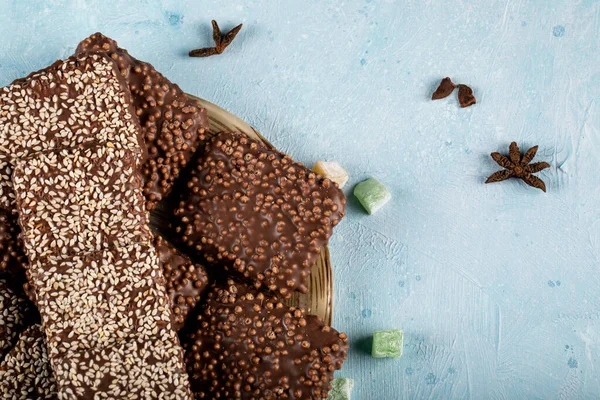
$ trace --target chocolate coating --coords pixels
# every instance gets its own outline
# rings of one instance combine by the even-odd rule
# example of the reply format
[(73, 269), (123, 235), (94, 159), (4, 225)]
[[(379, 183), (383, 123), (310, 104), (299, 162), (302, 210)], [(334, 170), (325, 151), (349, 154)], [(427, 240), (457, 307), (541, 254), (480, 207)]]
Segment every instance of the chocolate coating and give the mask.
[(312, 265), (316, 262), (322, 246), (326, 244), (332, 233), (332, 228), (343, 218), (346, 200), (341, 190), (331, 181), (294, 162), (290, 157), (277, 151), (268, 149), (258, 142), (240, 133), (221, 133), (208, 142), (189, 178), (186, 189), (181, 191), (179, 204), (173, 212), (177, 219), (173, 224), (176, 235), (182, 243), (211, 263), (220, 265), (227, 270), (236, 272), (253, 281), (257, 287), (262, 286), (287, 298), (296, 290), (307, 292), (307, 281)]
[(155, 246), (159, 257), (166, 283), (166, 287), (173, 313), (173, 324), (175, 330), (179, 330), (183, 327), (190, 312), (195, 308), (208, 284), (208, 278), (203, 265), (192, 263), (188, 257), (180, 253), (171, 245), (158, 235), (155, 239)]
[(208, 132), (208, 120), (205, 109), (201, 108), (197, 102), (189, 97), (175, 84), (171, 82), (147, 63), (137, 60), (126, 51), (118, 46), (117, 42), (97, 32), (81, 42), (76, 50), (76, 56), (91, 53), (106, 53), (116, 62), (122, 75), (129, 85), (135, 109), (141, 125), (148, 150), (148, 158), (141, 171), (144, 178), (144, 194), (147, 199), (148, 210), (155, 208), (159, 201), (168, 195), (174, 182), (195, 151), (200, 141), (204, 141)]
[(305, 315), (304, 310), (286, 306), (277, 299), (266, 295), (252, 288), (229, 280), (226, 285), (212, 287), (202, 313), (198, 316), (197, 331), (184, 341), (187, 366), (196, 399), (324, 399), (329, 391), (334, 371), (341, 368), (348, 349), (347, 336), (325, 325), (318, 317)]

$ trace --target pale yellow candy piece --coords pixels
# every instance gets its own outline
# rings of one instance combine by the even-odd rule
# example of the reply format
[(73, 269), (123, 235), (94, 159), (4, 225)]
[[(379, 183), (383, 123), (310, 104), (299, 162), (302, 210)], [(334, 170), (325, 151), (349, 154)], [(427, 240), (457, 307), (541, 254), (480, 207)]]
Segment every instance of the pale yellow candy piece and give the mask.
[(312, 169), (315, 172), (337, 183), (341, 189), (345, 185), (348, 180), (349, 176), (347, 172), (342, 168), (338, 162), (334, 161), (329, 162), (323, 161), (317, 161), (314, 165)]

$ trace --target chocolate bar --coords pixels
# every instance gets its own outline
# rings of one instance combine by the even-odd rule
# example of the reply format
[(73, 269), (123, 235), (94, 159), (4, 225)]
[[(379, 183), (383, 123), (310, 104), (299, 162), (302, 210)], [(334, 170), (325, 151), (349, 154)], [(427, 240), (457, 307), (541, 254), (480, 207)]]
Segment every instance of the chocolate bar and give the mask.
[(141, 183), (137, 169), (137, 158), (133, 152), (113, 147), (95, 146), (85, 148), (69, 149), (40, 153), (18, 162), (13, 175), (14, 188), (17, 193), (18, 208), (25, 246), (30, 261), (50, 255), (67, 255), (100, 250), (116, 245), (125, 245), (134, 241), (146, 240), (152, 237), (148, 225), (148, 216), (144, 207), (144, 200), (139, 190)]
[[(145, 145), (127, 86), (112, 60), (105, 55), (96, 54), (79, 58), (71, 57), (64, 61), (60, 60), (48, 67), (12, 84), (0, 91), (0, 152), (10, 164), (34, 154), (44, 151), (79, 147), (88, 143), (111, 143), (115, 148), (141, 152), (140, 162), (144, 156)], [(11, 203), (5, 197), (0, 204)]]
[(17, 340), (19, 335), (31, 322), (31, 313), (32, 315), (31, 303), (20, 293), (12, 289), (8, 282), (4, 279), (0, 279), (0, 361), (4, 356), (10, 350)]
[(190, 376), (193, 391), (197, 399), (220, 398), (259, 398), (320, 399), (325, 398), (330, 388), (334, 370), (341, 368), (348, 349), (347, 336), (325, 325), (318, 317), (305, 315), (304, 310), (286, 306), (278, 300), (249, 287), (229, 280), (226, 285), (212, 287), (202, 313), (198, 316), (197, 329), (184, 343), (188, 372)]
[[(158, 236), (153, 240), (165, 280), (167, 293), (169, 298), (172, 312), (172, 321), (174, 329), (178, 331), (182, 329), (189, 314), (200, 300), (201, 296), (208, 284), (208, 278), (205, 269), (201, 264), (193, 263), (189, 258), (178, 251), (165, 240), (162, 237)], [(25, 293), (30, 300), (37, 305), (37, 298), (33, 282), (28, 272), (28, 278), (24, 286)]]
[(15, 162), (42, 151), (79, 147), (91, 143), (108, 143), (118, 149), (128, 149), (139, 154), (139, 163), (145, 156), (145, 147), (139, 126), (127, 87), (111, 59), (105, 55), (91, 55), (83, 58), (72, 57), (64, 61), (58, 61), (48, 67), (14, 83), (0, 90), (0, 177), (4, 182), (0, 183), (0, 206), (7, 208), (14, 208), (14, 194), (5, 178), (11, 176)]
[(205, 140), (209, 127), (206, 112), (196, 101), (185, 94), (180, 88), (154, 69), (152, 65), (135, 59), (125, 50), (119, 47), (117, 42), (97, 32), (81, 42), (77, 48), (76, 55), (106, 53), (116, 62), (122, 76), (128, 82), (137, 116), (139, 119), (148, 149), (148, 158), (141, 170), (144, 181), (143, 192), (147, 200), (148, 210), (155, 208), (159, 201), (168, 195), (175, 180), (190, 159), (200, 142)]
[[(144, 157), (140, 128), (130, 109), (130, 100), (111, 59), (101, 55), (92, 55), (72, 61), (61, 62), (4, 90), (6, 98), (0, 99), (4, 120), (0, 120), (0, 152), (11, 157), (10, 162), (14, 167), (13, 184), (27, 255), (31, 263), (29, 273), (36, 291), (50, 358), (60, 398), (120, 398), (141, 399), (166, 391), (164, 398), (187, 399), (191, 397), (183, 363), (182, 350), (171, 324), (171, 312), (155, 249), (150, 242), (150, 233), (137, 169)], [(27, 86), (17, 93), (14, 88), (20, 85)], [(18, 118), (13, 116), (13, 106), (17, 107)], [(83, 68), (92, 58), (91, 69)]]
[(210, 263), (222, 265), (226, 270), (237, 272), (255, 283), (288, 298), (295, 290), (307, 292), (307, 281), (312, 265), (316, 262), (322, 246), (326, 244), (332, 233), (332, 229), (344, 215), (345, 197), (335, 184), (295, 162), (288, 156), (275, 150), (268, 149), (260, 143), (240, 133), (221, 133), (208, 142), (189, 178), (186, 189), (181, 192), (179, 204), (173, 212), (177, 219), (173, 224), (176, 235), (183, 244)]
[(188, 378), (182, 365), (174, 361), (182, 358), (181, 348), (176, 342), (154, 338), (122, 341), (116, 344), (108, 351), (104, 349), (91, 349), (78, 352), (69, 352), (59, 359), (50, 357), (54, 369), (58, 388), (63, 399), (85, 399), (89, 398), (108, 399), (137, 399), (141, 400), (158, 398), (163, 399), (189, 399)]
[(40, 325), (33, 325), (20, 335), (15, 346), (0, 364), (0, 398), (10, 400), (52, 400), (57, 399), (56, 382), (52, 372), (47, 354), (45, 336)]
[[(0, 365), (0, 394), (13, 393), (20, 393), (23, 400), (32, 398), (49, 399), (57, 398), (55, 381), (50, 366), (47, 354), (45, 334), (41, 330), (41, 326), (36, 325), (30, 328), (19, 337), (19, 341), (8, 357), (13, 360)], [(167, 293), (170, 301), (172, 312), (172, 322), (176, 331), (182, 328), (189, 312), (193, 310), (207, 284), (207, 278), (204, 268), (199, 264), (194, 264), (165, 240), (158, 236), (153, 240), (166, 282)], [(35, 302), (36, 297), (32, 282), (26, 284), (26, 291), (31, 300)], [(89, 255), (80, 258), (83, 265), (89, 264), (93, 256)], [(23, 365), (32, 365), (32, 369), (24, 369)], [(130, 253), (131, 258), (140, 256)], [(67, 293), (66, 289), (62, 294), (63, 298)], [(8, 380), (2, 384), (2, 377)], [(27, 345), (20, 346), (25, 341)], [(87, 311), (93, 313), (98, 310)]]
[(50, 355), (59, 354), (66, 348), (70, 350), (105, 348), (131, 337), (137, 337), (157, 329), (170, 330), (171, 315), (169, 300), (164, 290), (165, 285), (163, 276), (156, 269), (158, 265), (158, 257), (152, 244), (134, 243), (126, 247), (120, 247), (68, 257), (48, 257), (32, 264), (32, 283), (36, 288), (37, 304), (41, 311), (43, 325), (49, 342)]
[(189, 313), (195, 308), (196, 304), (200, 301), (201, 295), (207, 286), (208, 280), (204, 267), (200, 264), (192, 263), (188, 257), (180, 253), (171, 245), (161, 237), (157, 236), (154, 243), (159, 257), (166, 283), (166, 289), (169, 296), (173, 314), (173, 321), (174, 329), (179, 331), (184, 325)]

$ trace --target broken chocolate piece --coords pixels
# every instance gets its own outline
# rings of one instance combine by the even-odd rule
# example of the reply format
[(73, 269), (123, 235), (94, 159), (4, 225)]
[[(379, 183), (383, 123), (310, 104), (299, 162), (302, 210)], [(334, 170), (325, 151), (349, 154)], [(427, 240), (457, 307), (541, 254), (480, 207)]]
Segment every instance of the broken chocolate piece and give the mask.
[(334, 371), (341, 368), (348, 349), (348, 337), (325, 325), (318, 317), (306, 315), (304, 310), (286, 306), (277, 299), (230, 280), (225, 285), (212, 287), (202, 313), (198, 316), (197, 331), (184, 340), (188, 372), (190, 376), (193, 391), (198, 399), (219, 398), (257, 398), (322, 399), (327, 396)]
[[(91, 55), (87, 57), (79, 58), (72, 57), (64, 61), (58, 61), (48, 67), (14, 83), (0, 91), (0, 154), (2, 158), (2, 172), (0, 178), (10, 177), (16, 161), (21, 160), (40, 152), (68, 148), (73, 148), (108, 142), (116, 149), (135, 152), (139, 164), (144, 159), (145, 147), (141, 131), (132, 106), (129, 93), (112, 60), (105, 55)], [(10, 185), (1, 183), (2, 191), (1, 205), (14, 205), (14, 195), (10, 190)]]
[(70, 257), (47, 257), (42, 261), (32, 263), (32, 283), (36, 290), (37, 303), (42, 313), (42, 320), (50, 347), (57, 353), (64, 351), (63, 347), (73, 350), (81, 349), (102, 348), (114, 345), (125, 338), (141, 335), (145, 332), (150, 332), (157, 327), (167, 327), (170, 322), (169, 302), (164, 289), (165, 285), (162, 274), (157, 273), (158, 258), (154, 248), (151, 244), (134, 243), (126, 247), (120, 247), (97, 252), (86, 253)]
[(229, 271), (234, 271), (253, 281), (257, 286), (261, 286), (288, 298), (295, 290), (306, 292), (310, 270), (332, 233), (332, 228), (343, 218), (346, 199), (341, 190), (331, 181), (295, 162), (288, 156), (275, 150), (268, 149), (259, 142), (239, 133), (221, 133), (212, 139), (200, 155), (188, 181), (186, 189), (182, 190), (178, 207), (173, 211), (178, 220), (173, 223), (176, 236), (183, 244), (210, 263), (219, 265)]

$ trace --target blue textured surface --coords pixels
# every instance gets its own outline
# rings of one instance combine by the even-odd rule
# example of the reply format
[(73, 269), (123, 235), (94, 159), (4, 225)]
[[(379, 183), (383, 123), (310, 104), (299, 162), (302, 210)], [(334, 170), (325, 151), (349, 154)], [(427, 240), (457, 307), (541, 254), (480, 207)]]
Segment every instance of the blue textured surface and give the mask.
[[(114, 38), (137, 57), (150, 62), (187, 91), (214, 102), (254, 125), (279, 148), (311, 166), (316, 159), (337, 160), (350, 172), (348, 216), (335, 233), (331, 245), (336, 284), (335, 327), (349, 333), (353, 347), (343, 371), (337, 375), (356, 379), (354, 399), (447, 398), (591, 398), (600, 396), (600, 178), (599, 170), (600, 134), (600, 3), (595, 0), (565, 1), (348, 1), (344, 2), (216, 1), (73, 2), (4, 0), (0, 17), (0, 85), (71, 54), (79, 40), (98, 30)], [(505, 150), (513, 139), (524, 147), (540, 144), (538, 159), (553, 165), (541, 174), (548, 187), (547, 195), (514, 180), (485, 186), (484, 179), (498, 168), (487, 154)], [(367, 216), (350, 194), (354, 184), (373, 175), (390, 189), (394, 199), (374, 216)], [(242, 21), (245, 27), (225, 54), (207, 59), (189, 59), (186, 51), (210, 44), (210, 21), (215, 17), (225, 30)], [(369, 357), (371, 331), (401, 327), (405, 333), (405, 347), (402, 359), (379, 360)], [(479, 104), (460, 110), (455, 96), (435, 102), (427, 100), (438, 82), (444, 75), (472, 86)]]

